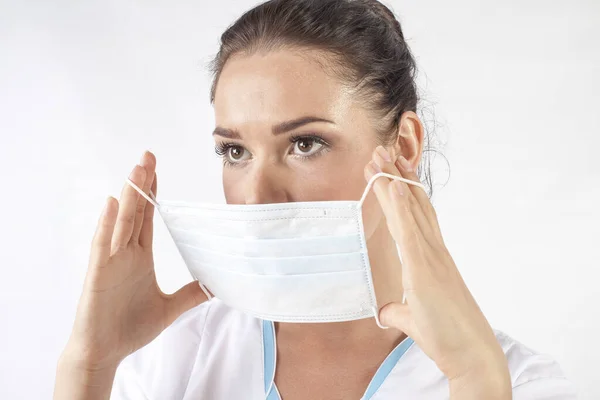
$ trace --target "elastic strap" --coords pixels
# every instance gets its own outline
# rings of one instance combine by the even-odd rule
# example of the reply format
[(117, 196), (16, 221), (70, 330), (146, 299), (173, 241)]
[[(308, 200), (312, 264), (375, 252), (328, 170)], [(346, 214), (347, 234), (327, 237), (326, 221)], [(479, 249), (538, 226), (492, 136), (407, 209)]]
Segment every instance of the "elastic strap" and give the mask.
[(152, 191), (150, 191), (150, 196), (149, 196), (133, 182), (128, 178), (126, 181), (127, 183), (141, 195), (149, 202), (155, 207), (158, 209), (159, 205)]
[[(150, 190), (150, 195), (148, 195), (133, 182), (129, 179), (127, 179), (126, 182), (141, 195), (149, 202), (158, 209), (159, 205), (157, 201), (154, 194)], [(202, 283), (198, 281), (198, 283), (201, 289), (207, 297), (208, 301), (210, 301), (213, 297), (207, 289)]]
[(197, 281), (201, 289), (207, 297), (208, 301), (212, 300), (213, 297), (204, 285), (199, 281)]
[[(359, 202), (359, 207), (363, 207), (362, 206), (368, 194), (374, 183), (378, 178), (382, 177), (386, 177), (390, 179), (401, 181), (406, 183), (412, 185), (419, 187), (424, 190), (426, 190), (425, 186), (419, 182), (414, 181), (406, 179), (405, 178), (390, 174), (381, 172), (374, 175), (369, 181), (367, 185)], [(148, 195), (134, 183), (129, 179), (127, 179), (126, 182), (148, 201), (156, 207), (160, 207), (153, 193), (150, 190), (150, 196)]]
[(362, 206), (371, 188), (376, 180), (381, 177), (386, 177), (395, 180), (401, 181), (406, 183), (412, 185), (419, 187), (425, 191), (427, 190), (424, 185), (419, 182), (414, 181), (410, 180), (394, 175), (382, 172), (380, 172), (371, 177), (359, 202), (359, 207), (363, 207)]
[(377, 308), (376, 307), (372, 307), (373, 312), (376, 323), (379, 328), (384, 329), (389, 329), (389, 327), (382, 325), (379, 318), (379, 313)]

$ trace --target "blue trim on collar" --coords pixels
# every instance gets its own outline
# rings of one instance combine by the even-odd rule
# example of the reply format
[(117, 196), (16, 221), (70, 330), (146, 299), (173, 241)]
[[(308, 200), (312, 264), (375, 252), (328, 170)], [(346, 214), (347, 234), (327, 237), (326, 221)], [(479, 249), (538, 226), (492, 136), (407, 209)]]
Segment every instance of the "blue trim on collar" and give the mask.
[[(277, 390), (274, 382), (275, 372), (275, 359), (276, 355), (274, 322), (263, 320), (262, 326), (263, 330), (264, 385), (265, 394), (267, 395), (266, 400), (281, 400), (280, 396)], [(398, 345), (386, 358), (380, 366), (368, 386), (361, 400), (370, 400), (380, 387), (404, 354), (411, 347), (414, 342), (411, 338), (407, 338)]]
[(415, 342), (410, 338), (406, 338), (389, 354), (378, 369), (368, 386), (361, 400), (370, 400), (381, 386), (390, 373), (397, 364), (401, 358), (412, 345)]
[(264, 389), (266, 396), (267, 394), (266, 400), (281, 400), (276, 389), (274, 384), (275, 370), (275, 358), (276, 356), (274, 322), (263, 320), (262, 326), (263, 334), (263, 357), (264, 373), (263, 371), (264, 379)]

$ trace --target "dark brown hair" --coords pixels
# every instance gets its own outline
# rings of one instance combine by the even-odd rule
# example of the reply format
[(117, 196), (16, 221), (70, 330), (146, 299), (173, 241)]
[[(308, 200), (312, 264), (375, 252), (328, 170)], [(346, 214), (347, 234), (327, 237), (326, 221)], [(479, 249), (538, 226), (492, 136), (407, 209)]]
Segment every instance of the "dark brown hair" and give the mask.
[[(390, 9), (376, 0), (270, 0), (255, 7), (244, 14), (222, 34), (220, 49), (210, 66), (214, 76), (211, 92), (211, 103), (213, 103), (220, 74), (227, 60), (238, 53), (249, 54), (283, 48), (309, 48), (323, 51), (326, 57), (317, 61), (334, 72), (342, 80), (352, 86), (367, 100), (365, 104), (378, 114), (378, 120), (382, 122), (378, 130), (381, 144), (388, 144), (397, 139), (397, 131), (401, 115), (407, 111), (417, 111), (418, 93), (415, 81), (416, 67), (415, 60), (405, 40), (400, 24)], [(429, 174), (425, 173), (425, 180), (430, 184)]]

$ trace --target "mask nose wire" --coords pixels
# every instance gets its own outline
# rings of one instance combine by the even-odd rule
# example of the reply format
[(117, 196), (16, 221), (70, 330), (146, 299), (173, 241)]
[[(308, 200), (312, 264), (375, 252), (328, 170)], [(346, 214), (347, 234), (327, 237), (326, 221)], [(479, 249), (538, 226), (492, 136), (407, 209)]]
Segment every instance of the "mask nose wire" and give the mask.
[(153, 193), (150, 190), (150, 196), (149, 196), (140, 188), (133, 182), (129, 179), (127, 179), (126, 182), (128, 184), (147, 200), (149, 202), (155, 207), (158, 208), (159, 206)]
[(419, 182), (414, 181), (410, 180), (394, 175), (382, 172), (381, 172), (374, 175), (369, 181), (358, 204), (359, 208), (361, 208), (370, 190), (377, 179), (381, 177), (386, 177), (395, 180), (401, 181), (406, 183), (412, 185), (419, 187), (425, 191), (427, 190), (424, 185)]

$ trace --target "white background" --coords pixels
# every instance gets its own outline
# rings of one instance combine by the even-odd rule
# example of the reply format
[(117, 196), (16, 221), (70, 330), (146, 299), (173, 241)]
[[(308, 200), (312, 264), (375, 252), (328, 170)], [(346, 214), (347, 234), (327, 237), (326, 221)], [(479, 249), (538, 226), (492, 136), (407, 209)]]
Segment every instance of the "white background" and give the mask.
[[(86, 267), (89, 244), (97, 218), (107, 194), (117, 196), (125, 178), (145, 148), (157, 153), (161, 198), (222, 202), (219, 160), (214, 156), (211, 134), (213, 121), (206, 64), (217, 50), (219, 34), (256, 1), (12, 1), (0, 0), (0, 365), (0, 399), (50, 399), (56, 359), (67, 340)], [(598, 366), (600, 359), (600, 295), (598, 285), (600, 223), (600, 77), (600, 1), (536, 1), (389, 1), (398, 15), (421, 68), (421, 83), (429, 111), (435, 111), (436, 131), (452, 170), (449, 182), (446, 164), (439, 156), (433, 174), (439, 185), (434, 199), (449, 248), (470, 287), (494, 327), (504, 331), (537, 350), (554, 355), (581, 390), (581, 399), (599, 399)], [(159, 221), (156, 248), (159, 283), (169, 293), (191, 279)]]

